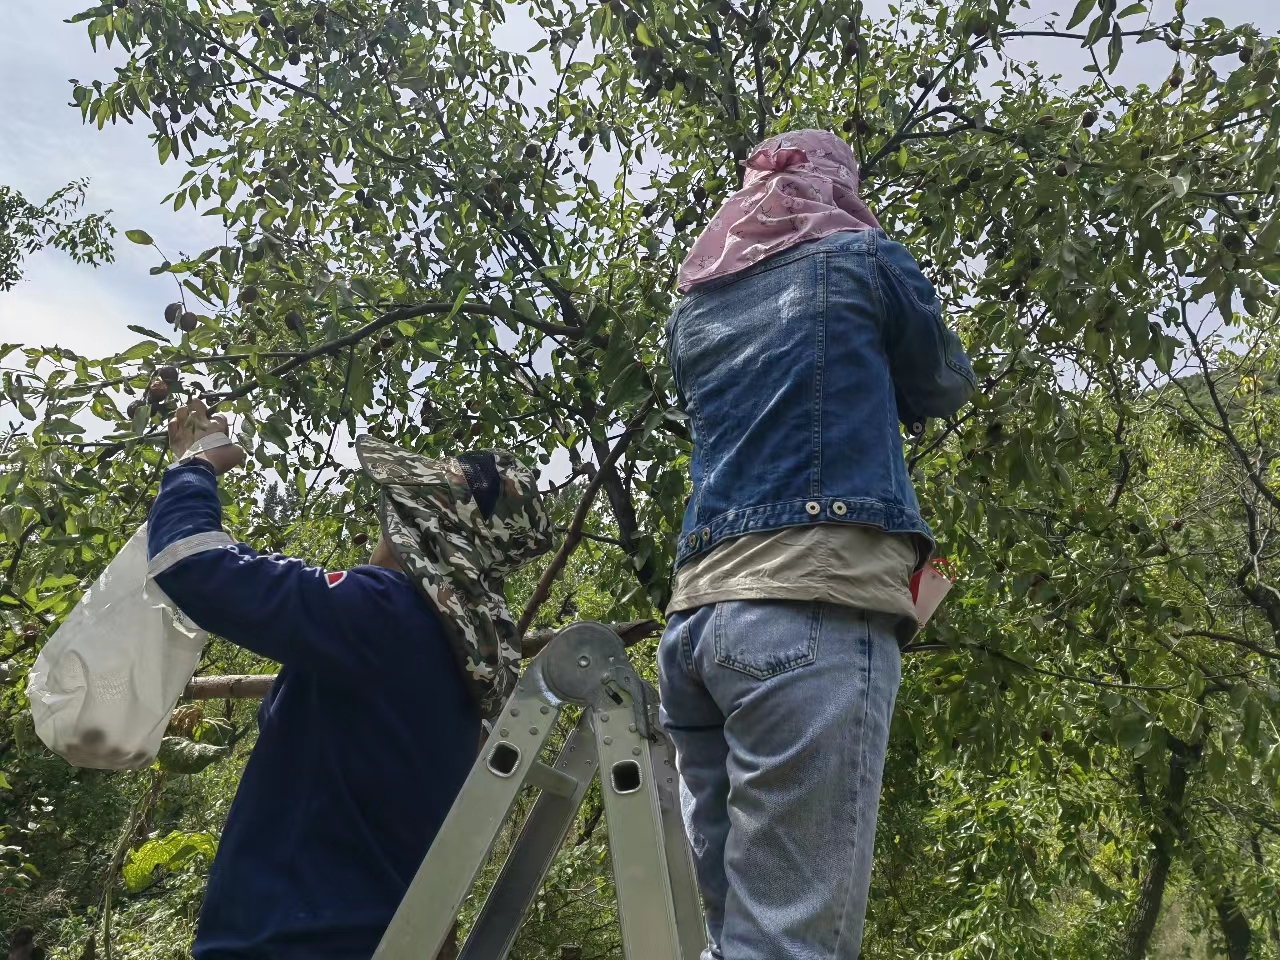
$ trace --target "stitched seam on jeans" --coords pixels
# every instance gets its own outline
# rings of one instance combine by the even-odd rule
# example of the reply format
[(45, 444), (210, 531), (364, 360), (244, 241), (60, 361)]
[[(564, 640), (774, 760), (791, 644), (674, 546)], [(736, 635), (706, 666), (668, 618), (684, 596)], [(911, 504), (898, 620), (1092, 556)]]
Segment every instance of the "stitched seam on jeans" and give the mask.
[(852, 804), (852, 826), (849, 862), (852, 867), (847, 877), (839, 921), (836, 930), (836, 943), (832, 955), (837, 957), (845, 934), (845, 924), (853, 886), (853, 866), (856, 862), (860, 832), (862, 805), (857, 801), (865, 795), (866, 745), (868, 740), (867, 733), (871, 701), (872, 658), (870, 621), (866, 611), (860, 611), (860, 617), (865, 639), (864, 648), (864, 661), (863, 714), (860, 728), (861, 734), (857, 739), (856, 748), (857, 766), (855, 782), (856, 795)]
[(680, 656), (689, 679), (699, 680), (694, 664), (690, 626), (690, 618), (686, 617), (685, 621), (680, 627), (677, 640)]
[(826, 604), (821, 601), (815, 601), (811, 612), (809, 654), (811, 662), (815, 662), (819, 653), (819, 646), (821, 630), (825, 617)]
[(735, 670), (760, 681), (773, 679), (799, 667), (815, 662), (817, 654), (817, 632), (820, 628), (822, 605), (820, 601), (810, 601), (809, 643), (804, 652), (775, 664), (772, 668), (766, 669), (745, 662), (726, 654), (721, 654), (720, 635), (721, 637), (720, 613), (724, 603), (717, 604), (713, 627), (715, 631), (713, 635), (715, 659), (721, 665)]

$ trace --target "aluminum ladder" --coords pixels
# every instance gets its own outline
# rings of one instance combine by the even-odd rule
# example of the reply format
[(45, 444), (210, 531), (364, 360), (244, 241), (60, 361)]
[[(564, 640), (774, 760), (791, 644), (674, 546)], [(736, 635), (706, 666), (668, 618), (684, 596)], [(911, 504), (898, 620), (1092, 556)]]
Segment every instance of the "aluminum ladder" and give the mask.
[[(506, 823), (523, 786), (532, 785), (541, 791), (465, 943), (460, 946), (459, 960), (505, 960), (519, 928), (569, 830), (594, 778), (599, 774), (614, 873), (625, 960), (697, 960), (705, 944), (705, 928), (695, 877), (681, 818), (674, 747), (658, 725), (656, 692), (635, 673), (619, 637), (602, 623), (580, 622), (561, 630), (531, 662), (493, 726), (493, 730), (374, 954), (374, 960), (433, 960), (448, 938), (460, 909)], [(582, 714), (552, 766), (538, 760), (566, 705), (582, 706)]]

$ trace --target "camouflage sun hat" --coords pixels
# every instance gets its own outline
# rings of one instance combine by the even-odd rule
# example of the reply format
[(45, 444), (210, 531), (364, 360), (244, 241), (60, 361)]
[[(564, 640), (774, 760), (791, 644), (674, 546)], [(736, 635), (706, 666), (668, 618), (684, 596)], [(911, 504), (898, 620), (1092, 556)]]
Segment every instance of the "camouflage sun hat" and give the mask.
[(521, 641), (504, 597), (503, 580), (507, 575), (551, 548), (553, 531), (532, 472), (512, 454), (502, 451), (477, 451), (456, 458), (432, 459), (367, 436), (357, 438), (356, 450), (364, 472), (382, 488), (380, 517), (383, 533), (409, 579), (437, 611), (457, 659), (486, 719), (497, 714), (514, 689), (520, 668)]

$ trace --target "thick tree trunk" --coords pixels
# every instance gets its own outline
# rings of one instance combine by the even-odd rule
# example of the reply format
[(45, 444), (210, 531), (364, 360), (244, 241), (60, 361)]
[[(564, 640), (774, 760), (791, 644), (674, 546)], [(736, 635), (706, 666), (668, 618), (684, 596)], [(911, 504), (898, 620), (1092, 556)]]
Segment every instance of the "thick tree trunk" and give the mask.
[(1120, 949), (1120, 960), (1143, 960), (1145, 956), (1161, 910), (1171, 862), (1171, 856), (1169, 850), (1157, 848), (1153, 853), (1142, 881), (1132, 915), (1124, 933)]
[(1118, 954), (1121, 960), (1144, 960), (1161, 910), (1174, 850), (1181, 832), (1182, 804), (1185, 797), (1190, 759), (1187, 745), (1170, 736), (1171, 754), (1168, 782), (1161, 798), (1160, 823), (1151, 831), (1152, 850), (1129, 923), (1122, 935)]
[(1252, 934), (1249, 922), (1242, 912), (1231, 888), (1227, 887), (1217, 893), (1213, 900), (1226, 945), (1228, 960), (1248, 960)]
[[(1280, 912), (1273, 904), (1269, 909), (1268, 914), (1271, 936), (1275, 944), (1280, 948)], [(1266, 867), (1258, 834), (1254, 833), (1251, 837), (1250, 843), (1255, 864), (1261, 873), (1265, 873)]]

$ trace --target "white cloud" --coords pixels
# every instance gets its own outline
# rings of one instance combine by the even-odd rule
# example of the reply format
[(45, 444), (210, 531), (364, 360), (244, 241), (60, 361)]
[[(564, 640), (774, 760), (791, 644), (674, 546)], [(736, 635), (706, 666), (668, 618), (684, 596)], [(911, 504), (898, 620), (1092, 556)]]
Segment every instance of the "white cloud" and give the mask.
[[(159, 202), (175, 186), (186, 168), (174, 162), (160, 166), (143, 124), (107, 126), (82, 125), (79, 111), (70, 105), (71, 77), (85, 81), (109, 76), (112, 67), (123, 62), (118, 49), (92, 51), (83, 25), (62, 22), (87, 4), (87, 0), (6, 0), (5, 31), (0, 34), (0, 89), (10, 93), (0, 114), (0, 179), (37, 203), (73, 178), (90, 177), (89, 209), (113, 211), (111, 221), (121, 230), (139, 227), (148, 230), (172, 258), (178, 249), (197, 251), (224, 239), (222, 227), (187, 210), (176, 214)], [(151, 277), (147, 270), (160, 259), (155, 252), (131, 244), (120, 235), (116, 264), (96, 270), (74, 264), (57, 251), (47, 251), (30, 258), (26, 279), (12, 292), (0, 295), (0, 340), (59, 344), (93, 356), (105, 355), (138, 339), (125, 326), (131, 322), (155, 327), (166, 303), (175, 298), (172, 277)]]

